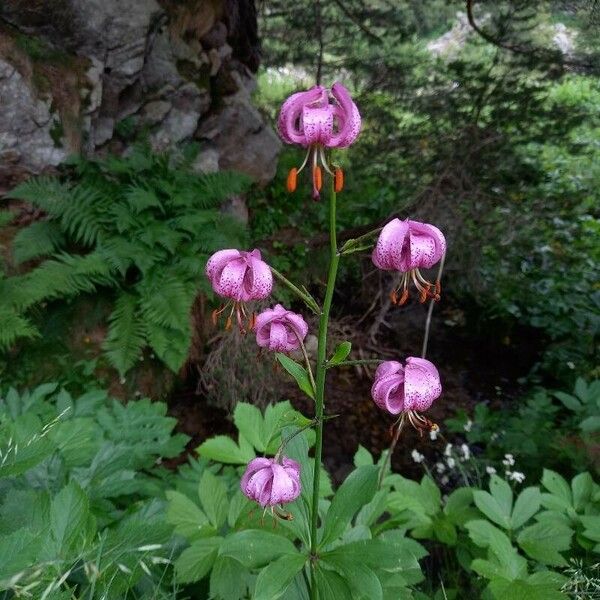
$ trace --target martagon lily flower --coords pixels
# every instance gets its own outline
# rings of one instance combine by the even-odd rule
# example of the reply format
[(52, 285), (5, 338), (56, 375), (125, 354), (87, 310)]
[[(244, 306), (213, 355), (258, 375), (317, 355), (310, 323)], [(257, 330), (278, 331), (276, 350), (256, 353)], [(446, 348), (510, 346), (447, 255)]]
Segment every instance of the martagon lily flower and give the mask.
[[(274, 512), (274, 507), (294, 501), (301, 494), (300, 471), (300, 465), (295, 461), (284, 456), (281, 460), (277, 457), (273, 459), (269, 458), (256, 458), (250, 461), (240, 483), (242, 493), (250, 499), (255, 501), (263, 508), (271, 507), (271, 511)], [(286, 515), (276, 513), (280, 516), (286, 517)]]
[(418, 269), (425, 268), (430, 268), (440, 261), (446, 252), (446, 244), (445, 237), (439, 229), (432, 225), (415, 221), (407, 220), (402, 221), (396, 218), (384, 225), (372, 254), (372, 261), (379, 269), (400, 271), (403, 275), (399, 287), (391, 293), (391, 299), (394, 304), (402, 305), (409, 299), (408, 285), (411, 279), (419, 293), (419, 300), (422, 304), (429, 297), (439, 302), (441, 290), (439, 279), (433, 284), (425, 279)]
[(305, 158), (300, 168), (291, 168), (286, 182), (288, 191), (295, 191), (298, 175), (310, 161), (312, 166), (313, 197), (318, 199), (322, 184), (322, 171), (319, 162), (325, 170), (334, 177), (335, 192), (339, 192), (343, 187), (343, 171), (338, 167), (331, 166), (327, 161), (324, 148), (342, 148), (350, 146), (358, 137), (361, 126), (361, 118), (357, 106), (352, 100), (348, 91), (341, 83), (335, 82), (329, 92), (325, 87), (318, 85), (307, 91), (295, 93), (284, 102), (279, 115), (278, 124), (279, 133), (286, 143), (300, 145), (308, 149)]
[(258, 345), (272, 351), (281, 352), (290, 352), (299, 349), (308, 332), (308, 325), (301, 315), (288, 310), (278, 303), (274, 308), (266, 309), (257, 316), (255, 322), (256, 340)]
[(229, 297), (230, 301), (214, 311), (212, 317), (215, 325), (220, 315), (230, 306), (230, 311), (226, 321), (226, 329), (230, 329), (232, 325), (232, 319), (235, 312), (240, 331), (245, 332), (244, 320), (252, 330), (254, 324), (254, 314), (247, 313), (244, 303), (249, 301), (264, 299), (272, 293), (273, 277), (270, 267), (262, 260), (260, 251), (256, 249), (249, 252), (232, 249), (225, 249), (216, 252), (208, 260), (205, 271), (215, 293), (225, 298)]
[(371, 392), (372, 397), (377, 406), (393, 415), (401, 415), (397, 423), (403, 424), (406, 418), (422, 435), (422, 431), (437, 431), (439, 427), (419, 413), (428, 409), (441, 394), (442, 390), (438, 369), (429, 361), (422, 358), (408, 357), (404, 365), (397, 361), (385, 361), (378, 366)]

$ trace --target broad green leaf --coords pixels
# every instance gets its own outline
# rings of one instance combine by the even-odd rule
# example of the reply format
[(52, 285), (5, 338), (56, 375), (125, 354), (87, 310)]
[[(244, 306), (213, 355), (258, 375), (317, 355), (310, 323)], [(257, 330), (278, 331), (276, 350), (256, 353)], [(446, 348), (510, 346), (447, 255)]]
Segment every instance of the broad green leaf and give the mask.
[(592, 477), (588, 472), (583, 472), (574, 477), (571, 483), (573, 502), (575, 510), (580, 511), (590, 502), (594, 487), (594, 483)]
[(281, 535), (262, 530), (247, 529), (227, 536), (220, 549), (219, 555), (234, 558), (247, 568), (260, 568), (272, 562), (282, 555), (287, 554), (293, 554), (296, 550), (292, 542)]
[(315, 573), (319, 600), (333, 600), (348, 599), (352, 598), (352, 592), (346, 580), (335, 571), (323, 568), (319, 564)]
[(237, 428), (252, 445), (260, 452), (266, 452), (266, 445), (264, 439), (264, 433), (263, 418), (259, 409), (255, 406), (251, 404), (243, 402), (238, 402), (234, 411), (234, 422)]
[(91, 515), (89, 511), (89, 501), (87, 496), (75, 481), (71, 481), (53, 498), (50, 509), (50, 530), (53, 544), (53, 549), (57, 556), (65, 557), (72, 551), (79, 547), (83, 547), (93, 534), (90, 524)]
[(503, 515), (510, 516), (512, 510), (513, 494), (511, 487), (505, 480), (493, 474), (490, 479), (489, 487), (492, 495), (500, 507)]
[(582, 410), (582, 406), (579, 400), (575, 397), (569, 394), (562, 392), (553, 392), (553, 395), (567, 408), (575, 412), (578, 412)]
[(301, 391), (303, 391), (306, 395), (312, 399), (314, 399), (314, 391), (310, 382), (306, 369), (296, 362), (285, 355), (280, 353), (276, 353), (276, 358), (287, 372), (295, 379)]
[(562, 477), (557, 473), (548, 469), (544, 469), (542, 479), (542, 483), (549, 492), (564, 502), (565, 506), (572, 506), (572, 496), (570, 487), (563, 477)]
[(340, 363), (346, 359), (350, 353), (352, 346), (351, 342), (347, 341), (339, 343), (334, 352), (334, 353), (327, 363), (330, 365), (336, 365)]
[(374, 463), (373, 457), (369, 451), (360, 444), (354, 456), (354, 466), (357, 467), (369, 465), (373, 465)]
[(558, 585), (554, 582), (543, 579), (535, 578), (542, 573), (536, 573), (525, 580), (509, 581), (501, 578), (492, 580), (489, 587), (494, 599), (503, 600), (566, 600), (567, 596), (559, 591), (562, 584)]
[[(9, 535), (4, 535), (0, 536), (0, 590), (4, 590), (8, 588), (7, 581), (16, 574), (33, 566), (39, 556), (39, 548), (40, 540), (33, 535), (28, 529), (23, 528), (13, 532)], [(8, 597), (12, 596), (9, 592)]]
[(253, 600), (276, 600), (282, 596), (296, 575), (303, 567), (308, 558), (298, 553), (291, 553), (284, 555), (272, 562), (260, 572), (257, 578), (254, 593)]
[(382, 600), (383, 594), (381, 583), (372, 569), (365, 565), (363, 561), (352, 556), (343, 553), (323, 557), (323, 561), (328, 565), (334, 568), (345, 580), (349, 584), (353, 598), (369, 600)]
[(227, 556), (218, 555), (212, 568), (210, 576), (210, 598), (222, 598), (225, 600), (236, 600), (245, 596), (249, 574), (238, 561)]
[(200, 535), (204, 535), (209, 530), (207, 517), (197, 504), (181, 493), (176, 491), (171, 490), (166, 492), (168, 503), (166, 518), (167, 522), (175, 526), (175, 531), (186, 538), (191, 539)]
[(541, 495), (538, 487), (528, 487), (522, 491), (515, 502), (511, 519), (511, 529), (518, 529), (523, 525), (538, 512), (541, 506)]
[(205, 513), (212, 526), (217, 530), (223, 525), (227, 517), (229, 505), (227, 497), (227, 490), (222, 480), (218, 478), (209, 471), (205, 470), (199, 484), (198, 491), (199, 498)]
[(473, 498), (476, 506), (486, 517), (506, 530), (510, 527), (510, 512), (506, 513), (504, 508), (492, 495), (485, 491), (481, 490), (478, 490), (473, 493)]
[(517, 538), (518, 545), (532, 558), (546, 565), (559, 566), (566, 566), (568, 563), (559, 552), (569, 550), (573, 533), (569, 527), (555, 523), (541, 522), (534, 525), (527, 527), (521, 531)]
[(372, 499), (377, 489), (378, 468), (374, 465), (360, 467), (353, 471), (342, 484), (333, 498), (325, 519), (324, 528), (320, 546), (325, 546), (342, 535), (352, 518), (360, 509), (364, 505)]
[(205, 538), (195, 541), (190, 547), (186, 548), (175, 562), (176, 580), (180, 583), (189, 583), (201, 580), (206, 576), (213, 566), (221, 543), (224, 539), (216, 536), (209, 538)]
[[(600, 516), (593, 515), (595, 516), (584, 516), (580, 517), (582, 523), (584, 527), (584, 535), (590, 539), (596, 542), (600, 542)], [(595, 547), (595, 551), (598, 552), (600, 549), (600, 544)]]
[(591, 416), (580, 422), (580, 428), (583, 432), (590, 433), (600, 430), (600, 416)]
[(469, 520), (478, 518), (478, 512), (473, 506), (473, 489), (466, 487), (455, 489), (448, 497), (444, 507), (444, 512), (453, 524), (463, 526)]
[(197, 449), (200, 456), (218, 462), (229, 464), (246, 464), (256, 456), (250, 447), (247, 446), (242, 449), (242, 439), (240, 439), (240, 445), (236, 444), (232, 439), (226, 436), (221, 435), (209, 439), (202, 443)]

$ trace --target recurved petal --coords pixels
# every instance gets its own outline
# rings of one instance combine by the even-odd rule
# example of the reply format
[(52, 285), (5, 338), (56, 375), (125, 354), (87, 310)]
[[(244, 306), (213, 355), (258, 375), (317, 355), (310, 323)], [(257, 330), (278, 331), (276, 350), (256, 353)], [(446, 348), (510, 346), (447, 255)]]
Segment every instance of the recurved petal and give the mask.
[(248, 275), (244, 281), (244, 296), (241, 300), (257, 300), (266, 298), (271, 294), (273, 282), (273, 277), (270, 267), (263, 261), (252, 256), (247, 259), (249, 267)]
[(298, 337), (302, 340), (304, 340), (308, 332), (308, 325), (302, 316), (299, 314), (288, 311), (285, 317), (286, 321), (289, 325), (296, 333)]
[(284, 468), (290, 477), (295, 478), (299, 483), (300, 479), (300, 472), (301, 468), (300, 464), (296, 461), (287, 457), (283, 457), (282, 464)]
[(403, 373), (404, 368), (401, 362), (397, 361), (385, 361), (379, 364), (375, 372), (374, 380), (390, 375), (399, 373)]
[(250, 461), (247, 466), (246, 470), (243, 475), (240, 482), (240, 486), (243, 492), (245, 493), (249, 480), (254, 474), (261, 470), (266, 468), (270, 468), (273, 460), (265, 458), (259, 457)]
[(296, 499), (300, 492), (300, 487), (297, 480), (288, 474), (282, 465), (274, 464), (272, 468), (273, 470), (273, 480), (269, 505), (273, 505), (287, 503)]
[(445, 252), (446, 246), (445, 238), (439, 229), (435, 226), (414, 221), (409, 221), (410, 259), (410, 268), (429, 268), (436, 264), (441, 258)]
[(307, 91), (299, 92), (294, 94), (287, 99), (282, 106), (278, 120), (278, 130), (283, 140), (287, 143), (292, 143), (306, 145), (306, 138), (302, 122), (302, 115), (304, 107), (311, 104), (322, 105), (324, 97), (326, 100), (326, 90), (321, 86), (316, 86)]
[(269, 349), (276, 352), (288, 352), (294, 349), (288, 344), (288, 333), (284, 324), (277, 320), (273, 320), (270, 325), (269, 338)]
[(207, 277), (212, 281), (219, 278), (221, 272), (228, 262), (240, 258), (241, 254), (239, 250), (233, 249), (224, 249), (216, 252), (211, 256), (207, 262), (205, 270)]
[(213, 289), (220, 295), (238, 300), (242, 299), (243, 283), (248, 267), (245, 259), (240, 258), (229, 261), (222, 270), (219, 278), (213, 284)]
[(333, 132), (334, 110), (332, 106), (327, 106), (323, 108), (304, 107), (302, 117), (302, 124), (305, 137), (305, 144), (310, 145), (319, 143), (329, 147)]
[(272, 464), (268, 467), (260, 470), (254, 473), (247, 481), (245, 488), (243, 488), (243, 493), (248, 497), (264, 505), (261, 501), (266, 494), (267, 499), (270, 495), (271, 485), (273, 477)]
[(351, 145), (359, 135), (361, 127), (361, 117), (356, 105), (352, 100), (348, 90), (341, 83), (337, 82), (332, 85), (332, 94), (338, 103), (338, 108), (335, 112), (338, 123), (338, 129), (336, 134), (332, 136), (330, 141), (329, 146), (339, 148)]
[(387, 270), (406, 270), (401, 268), (402, 264), (402, 255), (403, 249), (407, 240), (407, 234), (409, 229), (408, 222), (395, 218), (385, 225), (380, 234), (372, 255), (372, 260), (376, 267)]
[(438, 370), (431, 362), (425, 359), (412, 357), (406, 359), (404, 391), (405, 389), (405, 410), (412, 410), (423, 411), (429, 408), (436, 399), (441, 395), (442, 389)]
[(389, 375), (376, 380), (372, 387), (371, 393), (374, 401), (380, 408), (389, 412), (394, 415), (398, 414), (404, 410), (404, 377), (400, 374)]

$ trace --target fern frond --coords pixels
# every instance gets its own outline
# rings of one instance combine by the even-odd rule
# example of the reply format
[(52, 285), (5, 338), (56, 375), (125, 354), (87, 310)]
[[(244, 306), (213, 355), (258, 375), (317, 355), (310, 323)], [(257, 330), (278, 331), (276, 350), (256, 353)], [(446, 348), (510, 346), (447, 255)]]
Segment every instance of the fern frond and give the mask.
[(27, 319), (20, 315), (13, 309), (3, 305), (0, 309), (0, 351), (6, 351), (20, 339), (27, 338), (34, 338), (39, 336), (39, 332)]
[(35, 258), (51, 255), (60, 247), (64, 244), (65, 240), (58, 223), (54, 221), (36, 221), (18, 232), (14, 238), (12, 244), (12, 255), (14, 262), (18, 265)]
[(7, 198), (24, 200), (41, 209), (52, 217), (59, 217), (62, 215), (67, 204), (70, 193), (69, 185), (61, 182), (55, 177), (43, 176), (26, 180), (15, 187), (6, 194)]
[(79, 185), (71, 189), (61, 216), (61, 221), (67, 233), (71, 235), (75, 240), (87, 246), (92, 246), (98, 241), (103, 229), (103, 222), (106, 218), (107, 212), (112, 202), (101, 193), (86, 186)]
[(205, 206), (214, 206), (233, 196), (237, 195), (245, 191), (249, 186), (251, 181), (249, 177), (243, 174), (234, 172), (222, 171), (221, 172), (211, 173), (200, 176), (197, 186), (199, 194), (199, 200)]
[(13, 211), (9, 210), (3, 210), (1, 211), (0, 212), (0, 227), (3, 227), (9, 225), (14, 219), (16, 215)]
[(39, 267), (27, 274), (9, 278), (3, 281), (3, 300), (22, 311), (42, 301), (62, 297), (69, 297), (95, 290), (98, 285), (105, 285), (114, 283), (110, 267), (100, 252), (82, 256), (63, 254), (54, 259), (43, 262)]
[(162, 203), (161, 201), (153, 190), (131, 185), (126, 189), (124, 196), (131, 210), (132, 210), (137, 214), (149, 208), (157, 208), (162, 209)]
[(140, 303), (144, 316), (147, 320), (149, 329), (154, 324), (181, 330), (189, 329), (191, 308), (197, 292), (196, 284), (184, 280), (179, 273), (171, 269), (171, 272), (154, 278), (148, 277), (149, 281), (145, 281), (137, 287), (140, 293)]
[(122, 375), (130, 369), (140, 357), (146, 342), (144, 323), (139, 319), (138, 299), (135, 295), (123, 292), (116, 301), (114, 309), (109, 319), (109, 327), (107, 337), (104, 343), (104, 348), (110, 362)]
[(150, 345), (156, 354), (172, 371), (177, 372), (183, 365), (189, 353), (189, 349), (191, 344), (191, 331), (189, 327), (184, 331), (167, 327), (162, 327), (156, 324), (149, 324), (147, 328), (147, 337)]

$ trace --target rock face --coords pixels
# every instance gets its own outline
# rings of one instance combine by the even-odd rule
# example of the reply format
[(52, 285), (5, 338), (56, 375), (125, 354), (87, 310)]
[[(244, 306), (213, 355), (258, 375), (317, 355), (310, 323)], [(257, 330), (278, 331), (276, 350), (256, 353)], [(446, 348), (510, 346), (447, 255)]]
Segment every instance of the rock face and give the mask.
[(23, 173), (38, 173), (63, 161), (71, 152), (125, 151), (138, 132), (144, 132), (158, 151), (188, 140), (198, 140), (207, 151), (209, 165), (243, 171), (264, 183), (274, 175), (280, 142), (250, 102), (258, 60), (254, 0), (34, 0), (3, 0), (0, 4), (0, 187), (6, 187)]

